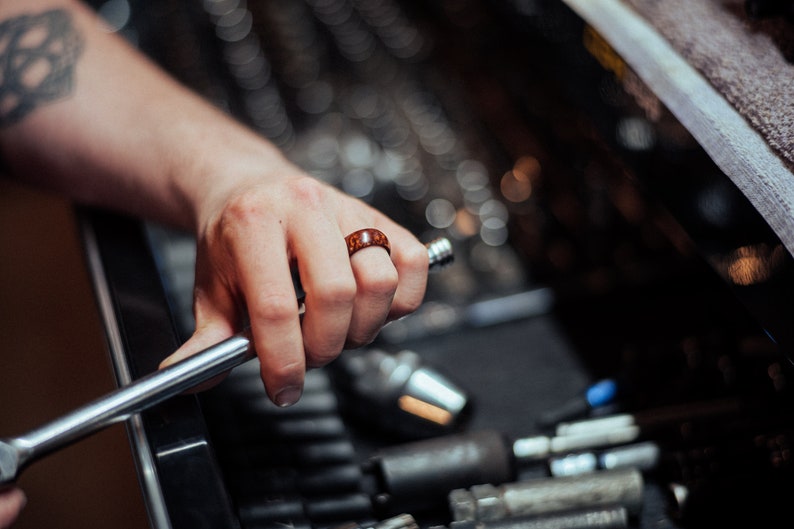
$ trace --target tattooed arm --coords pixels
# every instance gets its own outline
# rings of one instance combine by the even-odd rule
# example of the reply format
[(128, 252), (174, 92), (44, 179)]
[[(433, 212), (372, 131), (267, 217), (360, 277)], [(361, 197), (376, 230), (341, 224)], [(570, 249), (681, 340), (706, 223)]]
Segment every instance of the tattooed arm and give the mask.
[[(170, 359), (179, 358), (239, 331), (242, 320), (248, 316), (268, 395), (279, 405), (295, 403), (301, 392), (305, 367), (325, 364), (347, 346), (359, 346), (372, 340), (385, 321), (411, 312), (422, 302), (427, 272), (427, 251), (410, 233), (370, 207), (308, 177), (266, 141), (172, 80), (119, 38), (101, 29), (93, 12), (70, 0), (4, 0), (0, 5), (0, 149), (10, 176), (66, 194), (82, 203), (101, 205), (194, 231), (199, 241), (194, 306), (197, 328), (195, 335)], [(346, 234), (364, 227), (377, 227), (391, 238), (392, 254), (376, 249), (359, 252), (349, 259), (343, 239)], [(297, 265), (307, 294), (301, 325), (291, 280), (290, 265)]]

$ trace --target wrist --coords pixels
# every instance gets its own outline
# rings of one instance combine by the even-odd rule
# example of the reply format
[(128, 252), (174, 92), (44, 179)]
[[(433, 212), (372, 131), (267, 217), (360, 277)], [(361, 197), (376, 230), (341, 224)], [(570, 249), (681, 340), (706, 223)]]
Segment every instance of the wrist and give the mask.
[[(281, 181), (299, 176), (304, 173), (288, 160), (275, 146), (238, 123), (222, 118), (222, 130), (218, 130), (217, 125), (211, 128), (213, 134), (203, 134), (199, 131), (194, 141), (185, 141), (183, 145), (192, 145), (191, 153), (186, 153), (181, 161), (175, 161), (172, 179), (176, 186), (178, 194), (186, 205), (187, 214), (185, 227), (197, 232), (206, 226), (213, 214), (221, 209), (233, 196), (245, 193), (248, 189), (265, 184), (276, 184)], [(191, 131), (196, 132), (195, 126)]]

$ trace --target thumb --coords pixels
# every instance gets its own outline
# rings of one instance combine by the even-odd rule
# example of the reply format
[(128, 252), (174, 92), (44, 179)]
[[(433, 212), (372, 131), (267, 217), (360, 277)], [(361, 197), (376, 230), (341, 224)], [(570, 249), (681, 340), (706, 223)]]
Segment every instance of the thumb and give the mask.
[[(167, 367), (187, 358), (201, 351), (217, 344), (233, 335), (233, 329), (226, 325), (220, 324), (221, 325), (206, 326), (197, 331), (177, 350), (162, 361), (159, 366), (160, 369)], [(188, 391), (190, 393), (202, 391), (210, 388), (216, 385), (226, 378), (227, 374), (226, 372), (198, 385)]]
[(10, 527), (16, 520), (20, 512), (24, 507), (27, 501), (23, 491), (17, 488), (13, 488), (0, 493), (0, 529), (5, 529)]

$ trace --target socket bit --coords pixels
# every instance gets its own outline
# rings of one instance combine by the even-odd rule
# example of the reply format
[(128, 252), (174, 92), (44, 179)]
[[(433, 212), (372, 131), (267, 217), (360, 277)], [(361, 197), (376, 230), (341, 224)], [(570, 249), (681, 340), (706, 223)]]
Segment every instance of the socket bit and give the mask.
[(534, 479), (506, 484), (498, 487), (488, 484), (474, 486), (469, 489), (455, 489), (448, 496), (449, 506), (454, 521), (470, 520), (493, 521), (515, 516), (533, 516), (565, 511), (617, 505), (625, 507), (630, 515), (638, 515), (642, 509), (644, 479), (637, 469), (603, 470), (602, 471), (576, 476)]
[(447, 500), (448, 491), (487, 483), (497, 485), (516, 481), (521, 467), (548, 461), (549, 456), (578, 450), (620, 445), (635, 440), (638, 431), (634, 426), (611, 431), (569, 436), (535, 436), (513, 440), (498, 431), (484, 430), (453, 434), (386, 447), (375, 452), (364, 464), (364, 471), (375, 478), (377, 491), (373, 492), (374, 504), (385, 514), (390, 515), (405, 511), (414, 512), (421, 509), (433, 508)]
[(510, 444), (501, 433), (489, 430), (437, 437), (383, 448), (375, 452), (363, 465), (363, 469), (374, 481), (373, 501), (376, 508), (381, 514), (391, 515), (401, 512), (410, 512), (443, 506), (449, 491), (458, 488), (471, 486), (482, 483), (504, 483), (516, 480), (516, 468)]
[(556, 477), (582, 474), (604, 469), (635, 468), (643, 472), (651, 471), (658, 466), (661, 456), (661, 447), (656, 443), (648, 441), (640, 443), (622, 446), (600, 452), (592, 452), (574, 453), (561, 457), (549, 459), (548, 465), (550, 474)]
[(360, 523), (352, 522), (335, 526), (331, 529), (419, 529), (418, 525), (412, 515), (403, 513), (383, 520), (366, 523)]
[(348, 351), (329, 366), (338, 390), (343, 409), (367, 427), (372, 426), (405, 439), (427, 438), (462, 430), (470, 418), (472, 406), (468, 394), (453, 381), (435, 368), (425, 364), (416, 352), (405, 350), (393, 354), (377, 349), (362, 349), (354, 351)]
[[(609, 507), (601, 509), (565, 512), (539, 516), (523, 516), (491, 521), (477, 521), (473, 520), (455, 521), (450, 524), (449, 529), (627, 529), (629, 525), (629, 515), (624, 507)], [(433, 527), (430, 529), (447, 529), (442, 527)]]

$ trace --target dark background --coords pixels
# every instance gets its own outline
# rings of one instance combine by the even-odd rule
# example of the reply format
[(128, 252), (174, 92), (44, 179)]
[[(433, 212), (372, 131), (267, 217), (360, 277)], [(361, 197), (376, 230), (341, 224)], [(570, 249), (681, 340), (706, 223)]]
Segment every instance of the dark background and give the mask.
[[(66, 201), (0, 179), (0, 349), (0, 436), (18, 435), (115, 388), (102, 329), (88, 276), (71, 206)], [(14, 528), (139, 528), (148, 526), (124, 425), (116, 425), (79, 443), (38, 461), (25, 471), (19, 482), (28, 497), (28, 503)]]

